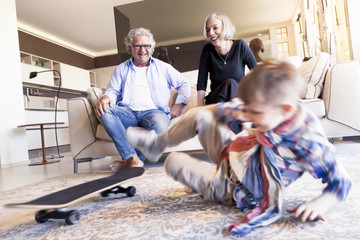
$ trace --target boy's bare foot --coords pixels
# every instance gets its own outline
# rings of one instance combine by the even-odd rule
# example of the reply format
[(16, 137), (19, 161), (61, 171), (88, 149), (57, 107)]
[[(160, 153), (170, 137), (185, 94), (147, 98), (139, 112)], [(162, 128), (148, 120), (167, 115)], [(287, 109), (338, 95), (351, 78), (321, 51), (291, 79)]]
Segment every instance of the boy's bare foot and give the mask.
[(139, 159), (137, 155), (133, 155), (133, 156), (129, 158), (126, 160), (115, 161), (110, 164), (109, 166), (112, 172), (117, 172), (123, 169), (131, 167), (143, 167), (144, 165), (144, 163)]

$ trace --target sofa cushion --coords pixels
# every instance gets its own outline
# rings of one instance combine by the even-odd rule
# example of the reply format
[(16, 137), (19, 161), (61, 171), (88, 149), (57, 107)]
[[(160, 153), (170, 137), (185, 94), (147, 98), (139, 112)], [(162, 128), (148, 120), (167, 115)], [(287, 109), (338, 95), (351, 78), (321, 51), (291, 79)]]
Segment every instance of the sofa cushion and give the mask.
[(192, 108), (196, 107), (197, 105), (197, 93), (196, 86), (192, 85), (191, 88), (191, 94), (188, 100), (188, 103), (184, 108), (182, 113), (184, 114), (185, 113)]
[(321, 118), (325, 117), (325, 105), (323, 100), (319, 98), (314, 98), (316, 99), (304, 99), (303, 101), (308, 108), (319, 118)]
[(323, 84), (325, 77), (326, 72), (329, 67), (330, 57), (328, 53), (323, 52), (313, 57), (309, 61), (304, 62), (300, 65), (299, 70), (303, 77), (305, 81), (304, 87), (300, 95), (301, 99), (314, 99), (319, 97), (323, 88)]
[[(188, 104), (183, 108), (182, 113), (183, 114), (185, 113), (192, 108), (197, 106), (197, 93), (196, 86), (192, 85), (191, 88), (191, 94), (188, 100)], [(176, 90), (172, 88), (171, 93), (171, 95), (169, 103), (169, 107), (172, 107), (174, 104), (176, 100), (177, 96), (177, 92)]]
[[(96, 105), (98, 102), (98, 101), (102, 95), (103, 94), (103, 90), (99, 88), (95, 87), (92, 87), (88, 88), (86, 92), (87, 92), (87, 97), (92, 105), (95, 111)], [(100, 119), (96, 113), (95, 114), (96, 116), (100, 123)]]
[(96, 131), (96, 138), (100, 140), (108, 141), (112, 141), (112, 140), (107, 133), (103, 125), (101, 124), (99, 124)]

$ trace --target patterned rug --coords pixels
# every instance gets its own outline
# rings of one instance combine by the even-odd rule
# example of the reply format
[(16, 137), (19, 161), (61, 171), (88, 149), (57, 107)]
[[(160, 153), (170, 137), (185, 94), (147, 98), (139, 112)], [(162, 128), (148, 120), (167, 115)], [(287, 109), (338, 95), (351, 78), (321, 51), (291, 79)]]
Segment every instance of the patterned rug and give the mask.
[[(244, 214), (234, 207), (227, 207), (211, 201), (205, 201), (197, 194), (186, 192), (183, 186), (166, 175), (162, 167), (147, 169), (144, 175), (136, 179), (130, 180), (125, 186), (134, 185), (137, 189), (137, 194), (131, 198), (113, 195), (103, 199), (98, 193), (71, 208), (79, 210), (81, 215), (79, 223), (67, 226), (63, 220), (51, 220), (42, 224), (36, 223), (33, 209), (17, 209), (0, 207), (0, 239), (239, 239), (241, 237), (231, 235), (227, 229), (230, 224), (241, 221)], [(303, 223), (286, 212), (280, 221), (268, 227), (258, 229), (242, 239), (342, 239), (360, 239), (360, 155), (348, 155), (337, 157), (348, 171), (353, 181), (353, 187), (347, 201), (339, 204), (328, 212), (326, 216), (329, 221), (323, 222), (309, 222)], [(1, 193), (0, 200), (2, 204), (27, 201), (61, 189), (108, 175), (103, 173), (85, 174), (70, 175), (66, 177), (56, 178)], [(292, 208), (303, 202), (319, 195), (323, 186), (319, 180), (315, 180), (307, 174), (286, 189), (284, 209)]]

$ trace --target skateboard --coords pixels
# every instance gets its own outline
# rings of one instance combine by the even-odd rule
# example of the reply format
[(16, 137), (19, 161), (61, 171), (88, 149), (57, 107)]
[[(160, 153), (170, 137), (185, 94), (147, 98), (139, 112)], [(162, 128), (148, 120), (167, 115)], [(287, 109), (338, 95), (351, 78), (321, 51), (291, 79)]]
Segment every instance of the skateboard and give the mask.
[(80, 214), (78, 210), (71, 210), (69, 211), (64, 208), (83, 200), (92, 194), (100, 193), (102, 197), (106, 197), (112, 194), (125, 193), (129, 197), (136, 195), (136, 188), (132, 186), (125, 188), (121, 187), (118, 183), (140, 176), (144, 173), (144, 168), (140, 167), (134, 167), (125, 169), (124, 169), (110, 176), (84, 183), (58, 191), (44, 196), (28, 202), (6, 204), (5, 207), (30, 208), (43, 209), (36, 212), (35, 219), (38, 223), (44, 223), (51, 219), (65, 219), (65, 222), (69, 225), (76, 224), (80, 218)]

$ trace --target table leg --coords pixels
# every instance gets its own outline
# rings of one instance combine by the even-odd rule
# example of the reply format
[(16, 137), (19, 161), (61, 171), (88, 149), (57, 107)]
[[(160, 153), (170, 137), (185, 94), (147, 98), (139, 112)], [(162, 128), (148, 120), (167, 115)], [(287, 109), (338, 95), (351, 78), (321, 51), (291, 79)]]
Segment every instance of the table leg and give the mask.
[(44, 128), (42, 124), (40, 125), (41, 139), (42, 151), (43, 163), (46, 163), (47, 162), (46, 157), (45, 150), (44, 135)]
[(61, 161), (59, 160), (51, 161), (47, 161), (46, 158), (45, 147), (44, 132), (44, 128), (43, 124), (40, 124), (41, 139), (42, 151), (42, 155), (43, 159), (42, 162), (38, 163), (33, 163), (29, 164), (29, 166), (40, 165), (55, 163)]

